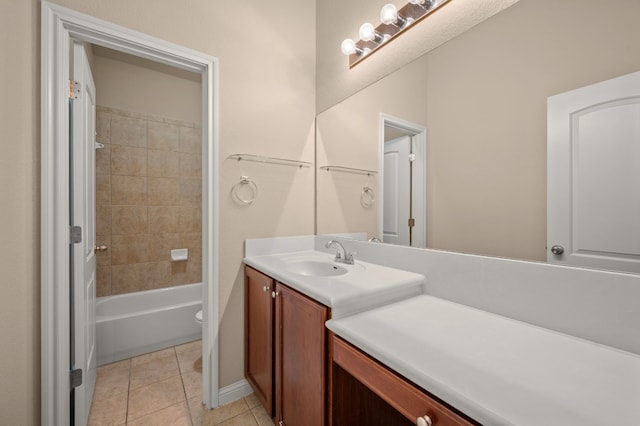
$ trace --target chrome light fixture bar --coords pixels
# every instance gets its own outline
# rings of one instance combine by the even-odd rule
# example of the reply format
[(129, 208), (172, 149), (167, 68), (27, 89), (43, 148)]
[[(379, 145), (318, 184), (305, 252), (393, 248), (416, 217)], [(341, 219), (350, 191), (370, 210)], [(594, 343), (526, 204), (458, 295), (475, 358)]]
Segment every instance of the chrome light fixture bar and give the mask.
[(358, 42), (348, 38), (342, 42), (341, 49), (342, 53), (349, 57), (349, 67), (351, 68), (381, 47), (387, 44), (396, 37), (408, 29), (416, 23), (420, 21), (451, 0), (411, 0), (399, 9), (394, 4), (387, 4), (381, 9), (380, 16), (381, 23), (376, 27), (370, 23), (364, 23), (360, 28)]

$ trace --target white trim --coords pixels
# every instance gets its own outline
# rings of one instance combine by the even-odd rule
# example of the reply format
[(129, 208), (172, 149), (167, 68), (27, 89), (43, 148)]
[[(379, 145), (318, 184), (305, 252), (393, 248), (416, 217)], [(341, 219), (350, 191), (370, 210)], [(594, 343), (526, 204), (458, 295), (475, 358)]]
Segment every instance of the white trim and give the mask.
[(203, 93), (202, 107), (203, 173), (203, 396), (205, 404), (210, 408), (219, 406), (218, 371), (219, 308), (218, 245), (219, 212), (218, 191), (218, 59), (54, 4), (42, 0), (41, 31), (41, 301), (41, 419), (43, 425), (70, 424), (69, 354), (69, 201), (69, 163), (67, 94), (69, 75), (69, 42), (71, 38), (96, 44), (202, 74)]
[(423, 126), (395, 117), (385, 113), (380, 113), (379, 126), (379, 150), (378, 155), (379, 161), (378, 172), (378, 238), (382, 239), (383, 233), (383, 225), (384, 175), (383, 171), (384, 167), (384, 128), (388, 125), (407, 132), (413, 136), (414, 146), (414, 154), (416, 154), (416, 160), (413, 164), (413, 189), (412, 193), (413, 203), (413, 215), (415, 223), (412, 247), (426, 248), (427, 240), (427, 231), (426, 226), (427, 222), (426, 177), (426, 133), (427, 129)]
[(219, 399), (220, 405), (225, 405), (238, 400), (251, 394), (253, 390), (248, 382), (244, 379), (239, 381), (220, 389), (219, 394)]

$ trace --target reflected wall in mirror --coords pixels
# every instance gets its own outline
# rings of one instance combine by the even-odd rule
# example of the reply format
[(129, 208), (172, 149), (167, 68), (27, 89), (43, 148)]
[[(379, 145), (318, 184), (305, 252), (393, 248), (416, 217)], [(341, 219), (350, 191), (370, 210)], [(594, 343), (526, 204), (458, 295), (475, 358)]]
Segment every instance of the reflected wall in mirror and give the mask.
[[(384, 113), (427, 127), (426, 169), (427, 219), (427, 248), (540, 261), (546, 260), (546, 170), (547, 98), (556, 94), (640, 70), (640, 28), (635, 21), (640, 14), (640, 2), (624, 0), (605, 2), (593, 0), (521, 0), (510, 7), (318, 115), (317, 120), (317, 167), (331, 163), (374, 170), (378, 169), (379, 114)], [(366, 232), (369, 237), (378, 235), (378, 210), (361, 206), (357, 195), (364, 184), (377, 188), (376, 177), (339, 177), (318, 171), (317, 188), (317, 233)]]

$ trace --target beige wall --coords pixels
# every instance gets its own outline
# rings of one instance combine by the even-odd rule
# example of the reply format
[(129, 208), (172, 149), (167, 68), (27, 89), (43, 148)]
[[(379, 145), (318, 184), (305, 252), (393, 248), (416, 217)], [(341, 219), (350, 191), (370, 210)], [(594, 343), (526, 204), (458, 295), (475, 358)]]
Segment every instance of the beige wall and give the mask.
[(39, 145), (39, 2), (35, 0), (25, 1), (4, 1), (0, 2), (0, 51), (4, 59), (0, 71), (2, 86), (2, 99), (0, 103), (0, 121), (2, 153), (0, 157), (0, 195), (2, 202), (0, 209), (0, 267), (3, 272), (1, 280), (2, 296), (0, 300), (0, 334), (2, 341), (0, 356), (0, 424), (15, 424), (32, 425), (39, 424), (40, 343), (39, 252), (39, 182), (40, 176)]
[[(315, 111), (315, 1), (286, 0), (278, 3), (225, 1), (215, 2), (201, 0), (187, 3), (175, 0), (113, 1), (60, 0), (56, 3), (216, 56), (220, 59), (220, 95), (221, 213), (220, 311), (221, 316), (220, 347), (220, 385), (226, 386), (243, 378), (243, 286), (241, 267), (244, 238), (261, 236), (306, 234), (313, 233), (313, 169), (293, 170), (273, 165), (235, 163), (224, 159), (232, 153), (244, 152), (313, 161), (313, 126)], [(1, 44), (5, 62), (0, 70), (5, 89), (2, 104), (3, 154), (0, 158), (0, 192), (2, 196), (0, 256), (5, 273), (0, 307), (3, 347), (0, 357), (0, 424), (34, 425), (39, 423), (40, 392), (39, 213), (39, 109), (39, 68), (40, 6), (37, 0), (24, 1), (3, 1), (0, 26), (3, 32)], [(255, 179), (260, 189), (259, 199), (250, 207), (233, 205), (229, 190), (244, 172)]]
[[(390, 102), (400, 98), (406, 102), (405, 108), (397, 110), (400, 117), (427, 126), (427, 166), (428, 246), (440, 249), (532, 260), (546, 260), (546, 98), (552, 95), (639, 70), (640, 56), (630, 53), (640, 51), (640, 28), (633, 21), (640, 13), (640, 2), (620, 0), (605, 3), (595, 0), (521, 0), (516, 4), (430, 52), (402, 69), (318, 116), (319, 152), (335, 152), (337, 147), (343, 149), (346, 140), (362, 140), (359, 150), (348, 151), (354, 159), (354, 152), (377, 149), (378, 111), (392, 113)], [(319, 232), (336, 232), (324, 215), (343, 210), (339, 205), (321, 205), (322, 200), (332, 200), (336, 195), (319, 193), (318, 218)], [(339, 226), (341, 232), (362, 230)], [(412, 73), (415, 77), (401, 78), (402, 73)], [(352, 217), (335, 223), (353, 223)], [(358, 123), (355, 133), (350, 127), (353, 123)], [(414, 111), (412, 105), (421, 105)]]
[(160, 116), (167, 118), (200, 124), (202, 120), (202, 106), (201, 79), (200, 75), (99, 47), (94, 47), (94, 53), (91, 65), (93, 75), (97, 89), (97, 103), (102, 106), (127, 111)]

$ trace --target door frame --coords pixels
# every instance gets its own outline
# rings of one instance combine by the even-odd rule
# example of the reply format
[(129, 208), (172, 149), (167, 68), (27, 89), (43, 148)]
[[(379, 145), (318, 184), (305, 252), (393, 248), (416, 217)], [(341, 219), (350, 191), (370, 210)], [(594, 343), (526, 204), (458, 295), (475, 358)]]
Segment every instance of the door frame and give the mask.
[(200, 74), (202, 79), (203, 204), (202, 230), (203, 240), (203, 399), (209, 409), (219, 405), (218, 347), (219, 321), (218, 293), (219, 289), (218, 263), (219, 259), (218, 222), (219, 218), (218, 121), (218, 58), (208, 55), (44, 1), (42, 1), (41, 24), (41, 354), (41, 420), (43, 425), (61, 425), (70, 423), (69, 362), (70, 358), (69, 283), (69, 240), (69, 114), (67, 106), (70, 70), (69, 61), (71, 39), (88, 42)]
[(378, 156), (379, 162), (378, 171), (378, 235), (380, 239), (383, 234), (383, 226), (384, 174), (384, 145), (385, 141), (384, 130), (386, 125), (406, 132), (413, 136), (415, 160), (413, 164), (413, 186), (412, 190), (413, 208), (412, 214), (415, 220), (415, 225), (413, 235), (413, 247), (426, 248), (427, 238), (427, 231), (426, 227), (427, 219), (426, 173), (426, 153), (427, 131), (426, 127), (381, 112), (379, 116), (379, 132)]

